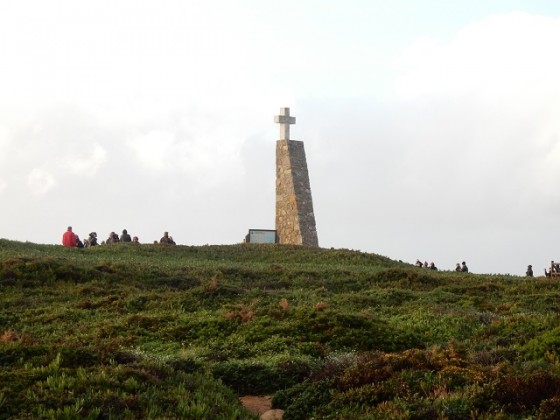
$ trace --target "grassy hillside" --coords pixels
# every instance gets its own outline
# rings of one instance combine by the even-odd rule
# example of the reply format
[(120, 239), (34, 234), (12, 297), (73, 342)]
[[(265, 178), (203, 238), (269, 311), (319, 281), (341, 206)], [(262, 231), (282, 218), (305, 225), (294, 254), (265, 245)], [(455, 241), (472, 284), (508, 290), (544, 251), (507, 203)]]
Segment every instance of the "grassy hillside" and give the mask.
[(556, 279), (490, 276), (430, 271), (395, 262), (379, 256), (359, 252), (270, 245), (203, 246), (113, 245), (81, 250), (0, 240), (0, 418), (132, 418), (251, 419), (236, 399), (243, 394), (273, 395), (273, 406), (286, 409), (285, 419), (329, 418), (461, 419), (478, 418), (560, 418), (560, 364), (557, 354), (560, 343), (558, 304), (560, 289)]

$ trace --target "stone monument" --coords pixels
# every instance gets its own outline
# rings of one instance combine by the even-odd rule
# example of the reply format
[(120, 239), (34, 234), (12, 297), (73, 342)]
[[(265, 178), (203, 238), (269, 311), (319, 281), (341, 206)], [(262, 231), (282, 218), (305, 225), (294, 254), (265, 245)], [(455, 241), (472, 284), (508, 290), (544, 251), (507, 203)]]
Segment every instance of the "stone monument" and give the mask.
[(275, 122), (280, 124), (280, 138), (277, 142), (276, 149), (276, 229), (279, 243), (286, 244), (304, 245), (318, 247), (318, 241), (309, 178), (303, 141), (290, 140), (289, 126), (295, 123), (295, 117), (290, 116), (289, 108), (280, 108), (280, 115), (275, 116)]

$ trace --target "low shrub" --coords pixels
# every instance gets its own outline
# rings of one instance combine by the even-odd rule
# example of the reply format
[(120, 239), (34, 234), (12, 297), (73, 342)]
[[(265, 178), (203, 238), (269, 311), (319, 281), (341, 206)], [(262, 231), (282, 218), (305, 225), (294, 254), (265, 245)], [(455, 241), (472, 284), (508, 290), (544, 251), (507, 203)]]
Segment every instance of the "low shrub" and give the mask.
[(282, 408), (285, 410), (283, 418), (287, 420), (306, 420), (314, 417), (312, 415), (316, 408), (328, 405), (331, 399), (331, 388), (330, 384), (323, 382), (305, 382), (285, 391), (280, 391), (274, 395), (272, 403), (274, 408)]
[(543, 358), (548, 353), (552, 353), (556, 354), (560, 353), (560, 326), (545, 332), (529, 341), (526, 345), (523, 346), (522, 351), (530, 358)]
[(543, 401), (557, 397), (560, 393), (560, 377), (550, 372), (541, 370), (521, 374), (509, 374), (499, 377), (493, 386), (493, 399), (503, 405), (509, 412), (518, 413), (522, 413), (528, 410), (534, 410), (541, 406)]
[(266, 360), (228, 360), (214, 365), (211, 370), (214, 376), (220, 379), (227, 385), (234, 389), (239, 395), (248, 394), (253, 394), (262, 395), (275, 392), (280, 389), (288, 388), (302, 381), (309, 376), (311, 369), (310, 361), (306, 359), (293, 359), (277, 357)]

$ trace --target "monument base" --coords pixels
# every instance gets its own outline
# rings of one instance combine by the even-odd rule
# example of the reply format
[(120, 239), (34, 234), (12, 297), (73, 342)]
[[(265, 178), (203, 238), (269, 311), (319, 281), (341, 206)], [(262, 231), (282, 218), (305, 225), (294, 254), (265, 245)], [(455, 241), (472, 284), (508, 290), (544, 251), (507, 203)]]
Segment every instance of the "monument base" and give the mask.
[(318, 247), (318, 241), (308, 172), (303, 142), (292, 140), (278, 140), (276, 150), (276, 229), (279, 243), (312, 246)]

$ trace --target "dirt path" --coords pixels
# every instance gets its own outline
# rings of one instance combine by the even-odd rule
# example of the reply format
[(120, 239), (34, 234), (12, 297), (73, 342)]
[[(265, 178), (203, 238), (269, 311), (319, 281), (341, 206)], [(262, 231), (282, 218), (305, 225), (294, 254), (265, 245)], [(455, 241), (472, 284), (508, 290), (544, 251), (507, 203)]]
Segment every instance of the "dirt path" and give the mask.
[(271, 402), (272, 398), (269, 396), (252, 396), (248, 395), (239, 398), (242, 404), (247, 410), (253, 414), (260, 415), (271, 409)]

